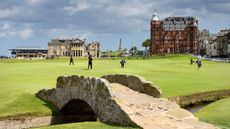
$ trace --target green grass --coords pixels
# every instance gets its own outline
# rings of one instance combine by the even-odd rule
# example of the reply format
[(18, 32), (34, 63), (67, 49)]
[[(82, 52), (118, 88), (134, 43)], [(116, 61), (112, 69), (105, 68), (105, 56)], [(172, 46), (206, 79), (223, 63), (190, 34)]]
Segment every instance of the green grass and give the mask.
[(218, 126), (223, 129), (230, 129), (230, 98), (225, 98), (227, 99), (223, 99), (210, 104), (206, 107), (202, 109), (198, 112), (195, 114), (199, 119), (199, 120), (208, 122)]
[(39, 129), (136, 129), (138, 128), (126, 127), (116, 126), (108, 125), (98, 122), (83, 122), (81, 123), (67, 124), (52, 126), (45, 127), (41, 128), (36, 128)]
[(93, 70), (87, 70), (87, 59), (75, 59), (75, 66), (68, 66), (69, 59), (65, 58), (53, 60), (0, 60), (0, 103), (1, 101), (0, 110), (0, 118), (12, 116), (29, 115), (33, 115), (37, 116), (44, 115), (49, 115), (56, 113), (56, 109), (49, 104), (45, 103), (33, 95), (40, 90), (46, 88), (53, 88), (56, 84), (56, 77), (64, 75), (77, 75), (94, 76), (99, 77), (106, 74), (125, 73), (133, 74), (142, 76), (147, 80), (151, 81), (162, 89), (163, 93), (163, 97), (177, 96), (182, 95), (187, 95), (200, 92), (207, 91), (225, 89), (230, 89), (230, 82), (229, 78), (230, 74), (230, 64), (219, 63), (204, 61), (202, 68), (198, 71), (196, 65), (190, 65), (190, 57), (183, 55), (169, 55), (163, 58), (158, 56), (145, 60), (138, 58), (134, 58), (125, 61), (127, 64), (124, 69), (120, 68), (119, 59), (107, 60), (109, 59), (94, 59), (93, 64)]

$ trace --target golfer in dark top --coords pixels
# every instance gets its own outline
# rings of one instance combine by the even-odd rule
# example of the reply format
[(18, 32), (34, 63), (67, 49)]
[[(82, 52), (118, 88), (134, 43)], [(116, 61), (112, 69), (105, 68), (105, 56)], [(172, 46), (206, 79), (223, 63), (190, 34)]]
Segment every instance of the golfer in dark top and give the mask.
[(88, 60), (88, 69), (92, 69), (92, 60), (93, 60), (91, 55), (89, 55)]
[(70, 57), (70, 61), (69, 65), (73, 64), (74, 65), (73, 59), (71, 55)]
[(121, 67), (122, 68), (124, 68), (124, 64), (127, 62), (123, 59), (120, 61)]
[(201, 60), (199, 58), (196, 62), (198, 67), (198, 70), (202, 65)]

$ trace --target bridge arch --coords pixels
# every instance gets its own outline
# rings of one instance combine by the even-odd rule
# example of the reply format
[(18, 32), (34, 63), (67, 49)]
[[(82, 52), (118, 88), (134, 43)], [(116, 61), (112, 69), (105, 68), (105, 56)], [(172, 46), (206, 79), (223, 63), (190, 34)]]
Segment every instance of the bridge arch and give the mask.
[[(82, 110), (75, 107), (80, 105), (78, 104), (84, 104), (89, 110), (89, 107), (93, 110), (89, 111), (91, 114), (95, 113), (99, 121), (110, 124), (118, 124), (128, 126), (137, 126), (129, 117), (127, 113), (126, 114), (122, 108), (118, 105), (114, 99), (114, 95), (109, 82), (106, 80), (102, 78), (87, 77), (74, 75), (72, 76), (68, 76), (66, 77), (62, 76), (57, 78), (57, 83), (56, 88), (46, 90), (46, 89), (42, 90), (37, 93), (37, 96), (41, 98), (54, 104), (60, 111), (68, 116), (70, 113), (67, 109), (72, 107), (73, 109)], [(76, 120), (78, 119), (77, 117)]]
[(68, 102), (68, 103), (64, 105), (60, 111), (62, 115), (63, 119), (62, 118), (64, 124), (65, 123), (72, 123), (76, 122), (91, 121), (97, 121), (97, 115), (90, 105), (86, 102), (82, 100), (78, 99), (73, 99)]

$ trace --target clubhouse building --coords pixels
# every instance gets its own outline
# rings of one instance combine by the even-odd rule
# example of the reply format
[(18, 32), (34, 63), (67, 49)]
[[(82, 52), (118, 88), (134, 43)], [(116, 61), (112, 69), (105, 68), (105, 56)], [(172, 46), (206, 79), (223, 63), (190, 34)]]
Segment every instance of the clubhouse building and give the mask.
[(100, 57), (100, 43), (96, 41), (95, 42), (87, 43), (86, 43), (85, 39), (83, 40), (82, 40), (78, 38), (74, 39), (52, 39), (51, 42), (48, 43), (48, 56), (51, 57), (60, 57), (65, 56), (82, 57), (86, 57), (90, 54), (94, 57)]

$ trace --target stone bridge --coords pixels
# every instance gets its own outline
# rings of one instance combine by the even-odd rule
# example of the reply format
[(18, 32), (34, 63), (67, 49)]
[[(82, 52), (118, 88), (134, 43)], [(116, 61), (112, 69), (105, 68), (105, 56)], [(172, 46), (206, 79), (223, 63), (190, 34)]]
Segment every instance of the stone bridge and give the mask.
[(53, 103), (60, 111), (64, 117), (63, 121), (66, 122), (94, 121), (98, 120), (104, 123), (111, 124), (116, 124), (126, 126), (138, 127), (142, 128), (151, 129), (216, 129), (213, 125), (198, 121), (191, 113), (183, 109), (178, 105), (168, 100), (163, 98), (159, 98), (162, 94), (160, 89), (155, 86), (150, 82), (145, 80), (144, 78), (132, 75), (120, 74), (113, 75), (107, 75), (100, 78), (88, 77), (73, 75), (74, 76), (63, 77), (65, 76), (58, 77), (56, 87), (55, 89), (41, 90), (36, 95), (46, 101)]

